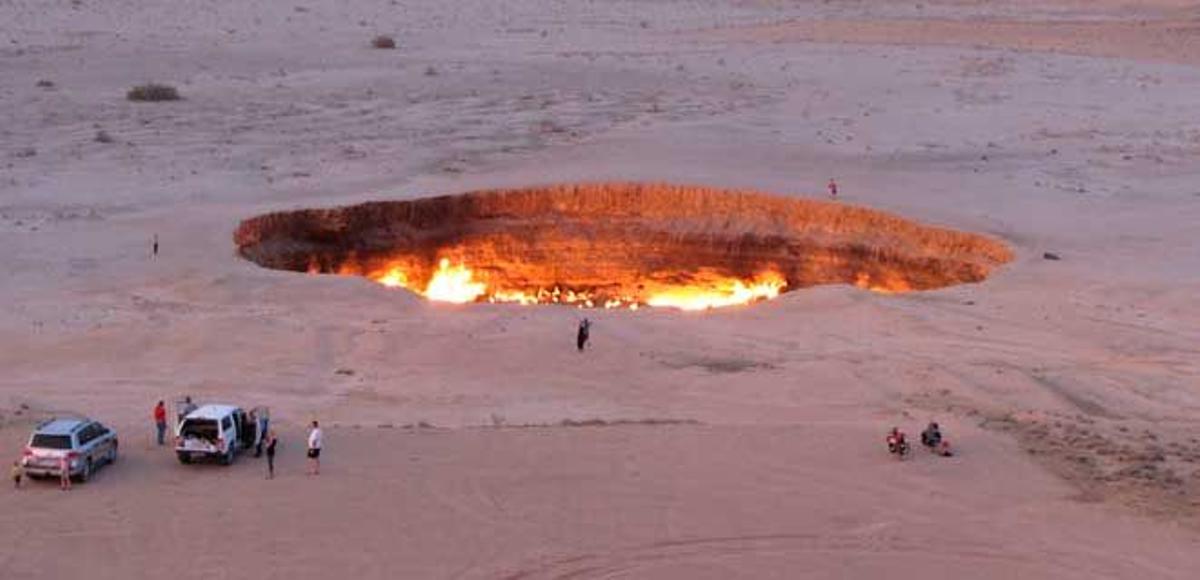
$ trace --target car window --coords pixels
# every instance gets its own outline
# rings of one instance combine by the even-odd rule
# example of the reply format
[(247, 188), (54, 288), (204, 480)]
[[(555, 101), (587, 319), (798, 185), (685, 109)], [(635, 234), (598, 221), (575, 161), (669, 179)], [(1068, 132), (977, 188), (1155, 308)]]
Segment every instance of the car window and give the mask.
[(225, 431), (231, 431), (233, 426), (232, 422), (229, 416), (227, 416), (222, 419), (222, 426)]
[(30, 446), (35, 448), (52, 449), (72, 449), (71, 438), (69, 435), (59, 435), (35, 434), (33, 438)]
[(90, 425), (85, 426), (85, 427), (78, 431), (77, 436), (80, 445), (85, 445), (89, 442), (94, 438), (93, 431)]

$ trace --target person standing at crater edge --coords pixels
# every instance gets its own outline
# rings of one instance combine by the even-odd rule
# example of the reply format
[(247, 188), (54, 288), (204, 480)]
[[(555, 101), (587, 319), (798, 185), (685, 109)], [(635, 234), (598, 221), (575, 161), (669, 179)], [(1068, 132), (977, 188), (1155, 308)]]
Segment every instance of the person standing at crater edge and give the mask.
[(838, 193), (838, 188), (837, 184), (833, 178), (830, 178), (827, 185), (828, 191), (830, 195), (831, 199), (836, 200)]
[(584, 350), (590, 337), (590, 321), (585, 317), (579, 324), (577, 336), (577, 347), (580, 352)]
[(266, 454), (268, 469), (267, 479), (274, 479), (274, 463), (278, 441), (276, 434), (272, 431), (267, 434)]

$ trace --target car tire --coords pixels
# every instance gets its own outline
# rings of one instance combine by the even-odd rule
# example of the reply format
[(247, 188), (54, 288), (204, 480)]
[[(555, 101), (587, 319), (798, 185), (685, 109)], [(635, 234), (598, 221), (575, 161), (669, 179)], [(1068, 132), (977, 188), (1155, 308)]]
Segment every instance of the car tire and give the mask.
[(83, 468), (78, 475), (78, 479), (80, 483), (86, 483), (90, 479), (92, 471), (93, 465), (92, 460), (89, 458), (84, 464)]
[(111, 446), (108, 454), (106, 460), (107, 464), (115, 464), (118, 458), (118, 445), (115, 440), (112, 446)]
[(219, 461), (221, 465), (227, 466), (232, 464), (233, 460), (233, 449), (232, 444), (223, 456), (221, 456)]
[(186, 453), (177, 453), (177, 458), (181, 464), (191, 464), (192, 460), (190, 455)]

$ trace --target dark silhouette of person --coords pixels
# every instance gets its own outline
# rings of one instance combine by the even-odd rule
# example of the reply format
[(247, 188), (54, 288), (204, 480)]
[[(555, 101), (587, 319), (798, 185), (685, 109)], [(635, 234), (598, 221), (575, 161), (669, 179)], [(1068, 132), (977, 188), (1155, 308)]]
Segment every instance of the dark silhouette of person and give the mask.
[(159, 243), (157, 234), (154, 234), (153, 238), (152, 247), (152, 255), (157, 256), (159, 252)]
[(585, 317), (579, 324), (577, 336), (577, 347), (580, 352), (584, 350), (589, 339), (590, 321)]
[(268, 441), (266, 445), (266, 453), (268, 469), (267, 479), (273, 479), (274, 475), (274, 464), (278, 440), (276, 434), (273, 432), (268, 432), (267, 437)]

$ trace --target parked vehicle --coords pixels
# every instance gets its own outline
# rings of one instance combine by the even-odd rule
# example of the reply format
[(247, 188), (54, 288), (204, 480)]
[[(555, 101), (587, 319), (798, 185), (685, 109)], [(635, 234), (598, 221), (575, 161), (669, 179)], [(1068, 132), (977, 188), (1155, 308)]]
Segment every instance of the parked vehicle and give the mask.
[(180, 421), (175, 440), (175, 449), (180, 462), (186, 464), (199, 459), (215, 459), (224, 466), (233, 463), (237, 453), (256, 446), (264, 435), (267, 410), (259, 406), (248, 413), (237, 406), (221, 404), (206, 404), (191, 411)]
[(65, 456), (68, 462), (70, 476), (84, 483), (102, 465), (114, 463), (118, 456), (119, 445), (116, 431), (92, 419), (81, 418), (54, 418), (37, 425), (27, 445), (23, 451), (22, 464), (27, 475), (37, 478), (50, 476), (61, 477), (61, 460)]

